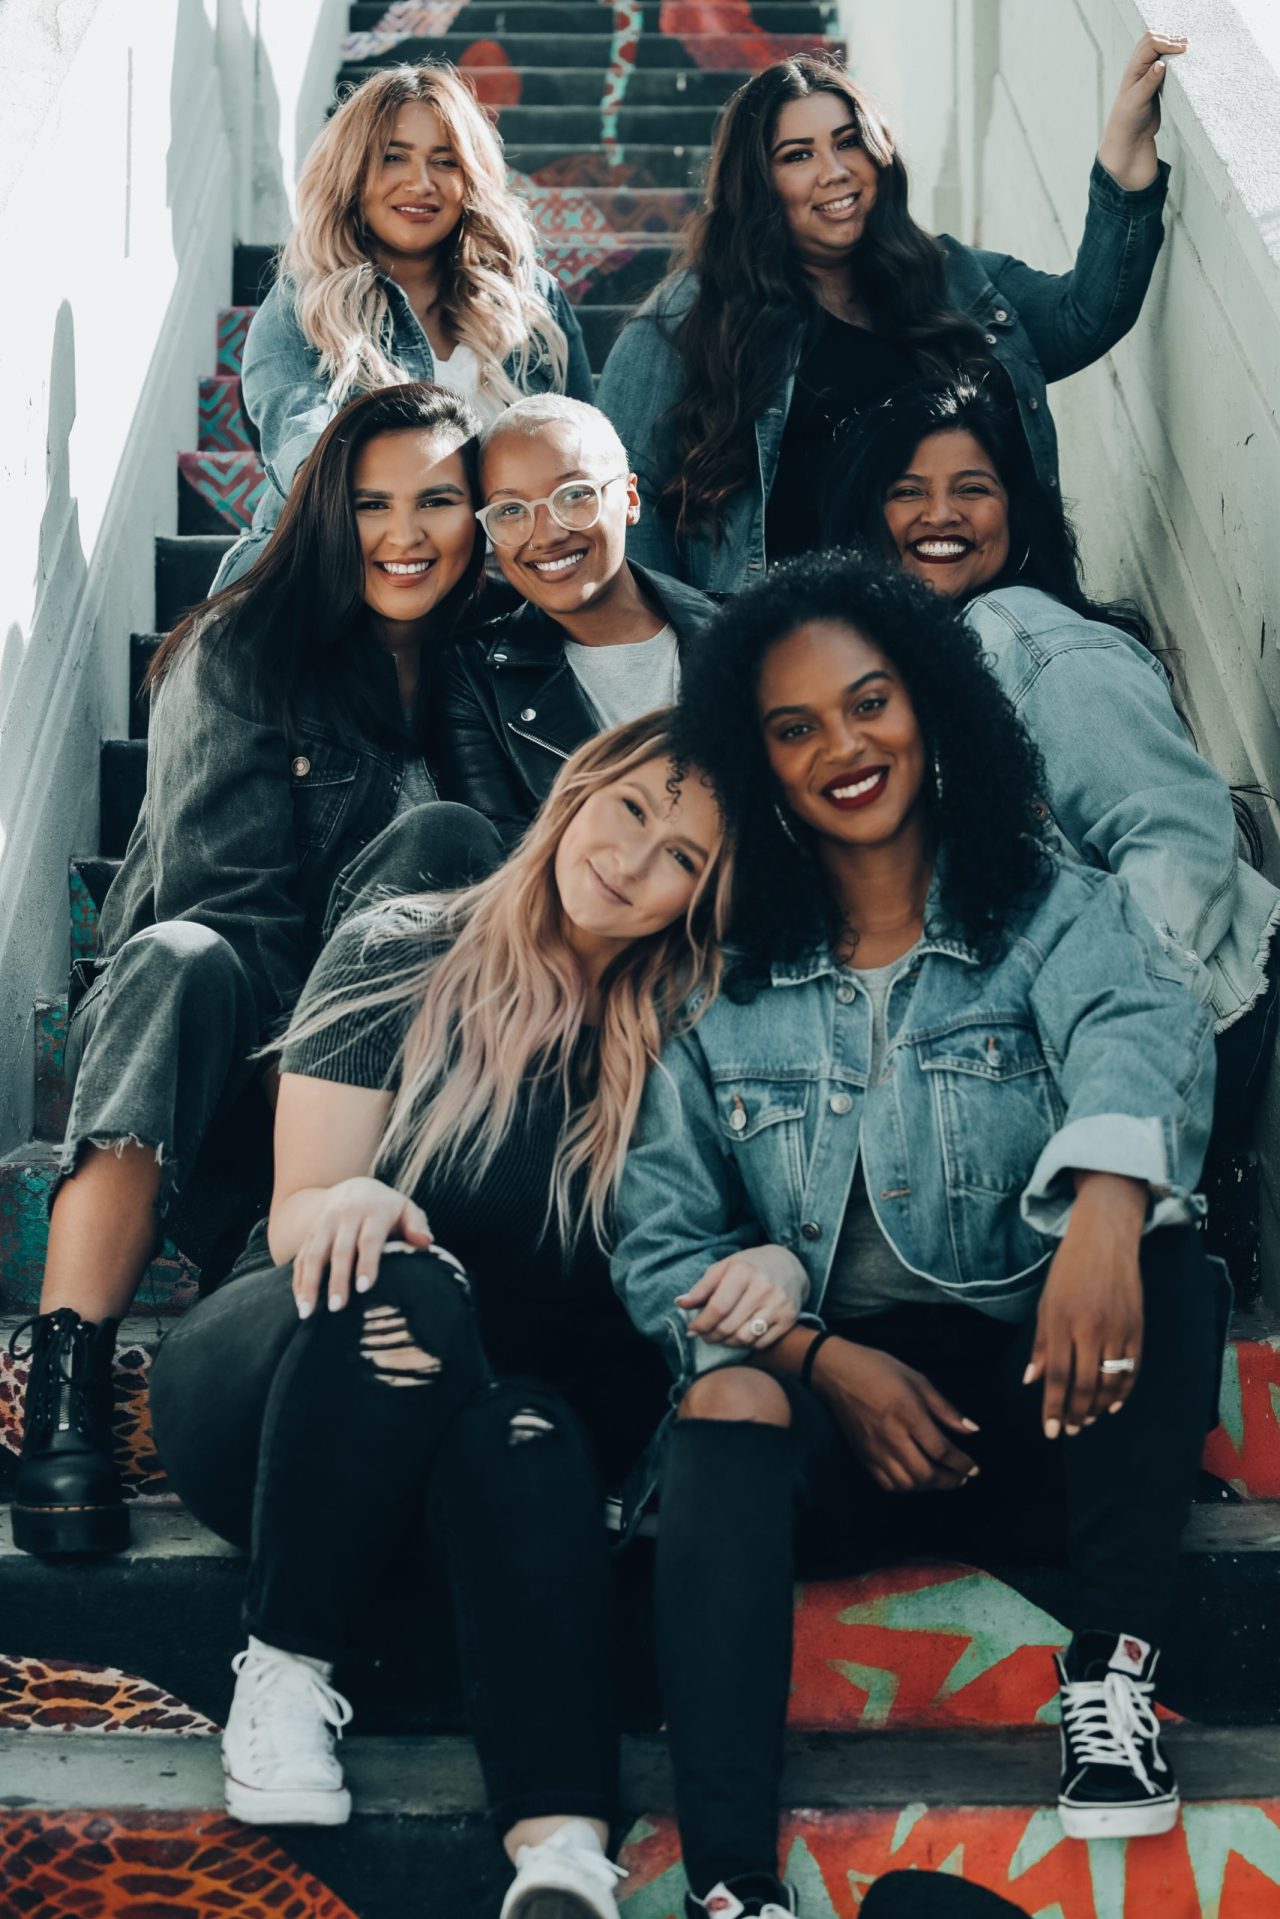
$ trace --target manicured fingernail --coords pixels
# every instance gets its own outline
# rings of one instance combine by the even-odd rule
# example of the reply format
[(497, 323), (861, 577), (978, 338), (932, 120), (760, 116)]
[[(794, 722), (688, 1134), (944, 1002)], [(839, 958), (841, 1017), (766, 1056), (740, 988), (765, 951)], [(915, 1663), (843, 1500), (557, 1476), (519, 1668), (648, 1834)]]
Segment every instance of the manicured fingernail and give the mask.
[(1067, 1436), (1077, 1436), (1081, 1429), (1079, 1425), (1068, 1424), (1065, 1429)]
[(980, 1472), (980, 1468), (975, 1464), (966, 1476), (965, 1484), (976, 1478)]
[(1096, 1423), (1097, 1415), (1090, 1415), (1085, 1419), (1084, 1424), (1087, 1427), (1091, 1426)]
[(965, 1430), (975, 1433), (980, 1430), (978, 1424), (971, 1419), (966, 1417), (962, 1421), (962, 1425)]
[(1044, 1429), (1046, 1437), (1051, 1440), (1055, 1440), (1058, 1437), (1061, 1430), (1060, 1422), (1055, 1419), (1050, 1419), (1045, 1422)]
[(372, 1276), (368, 1274), (358, 1274), (355, 1281), (355, 1288), (358, 1293), (366, 1293), (374, 1283)]
[(328, 1296), (327, 1304), (330, 1311), (335, 1311), (340, 1310), (343, 1303), (341, 1296), (335, 1292), (331, 1292)]
[(1035, 1376), (1035, 1371), (1034, 1362), (1029, 1363), (1023, 1374), (1022, 1383), (1025, 1385), (1031, 1384)]
[(1117, 1401), (1112, 1403), (1108, 1409), (1110, 1414), (1115, 1414), (1121, 1412), (1124, 1401)]
[(311, 1315), (314, 1309), (314, 1302), (309, 1299), (301, 1299), (297, 1301), (297, 1310), (299, 1318), (305, 1320)]

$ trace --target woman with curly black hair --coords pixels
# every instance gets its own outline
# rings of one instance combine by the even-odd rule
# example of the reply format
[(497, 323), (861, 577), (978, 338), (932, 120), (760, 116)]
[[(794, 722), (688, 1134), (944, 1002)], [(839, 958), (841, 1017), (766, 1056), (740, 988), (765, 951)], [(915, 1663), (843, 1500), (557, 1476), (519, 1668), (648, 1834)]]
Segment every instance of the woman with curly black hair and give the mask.
[[(688, 651), (680, 703), (679, 746), (713, 778), (738, 845), (734, 956), (720, 997), (651, 1074), (622, 1182), (615, 1279), (638, 1326), (664, 1345), (683, 1392), (662, 1460), (657, 1582), (658, 1638), (691, 1914), (793, 1914), (795, 1894), (777, 1879), (776, 1822), (790, 1654), (793, 1554), (829, 1572), (935, 1546), (968, 1557), (1068, 1546), (1073, 1637), (1058, 1663), (1063, 1725), (1062, 1820), (1072, 1836), (1138, 1835), (1172, 1827), (1179, 1803), (1151, 1702), (1159, 1642), (1205, 1428), (1213, 1420), (1221, 1302), (1192, 1226), (1214, 1082), (1211, 1026), (1118, 880), (1055, 860), (1042, 841), (1038, 758), (957, 610), (915, 581), (867, 560), (827, 554), (788, 564), (725, 609)], [(807, 1313), (743, 1304), (740, 1252), (763, 1241), (797, 1253), (808, 1279)]]
[(1136, 606), (1092, 601), (1083, 586), (1076, 538), (1059, 495), (1040, 484), (1018, 418), (987, 386), (962, 381), (905, 388), (864, 420), (833, 492), (828, 522), (831, 543), (860, 545), (891, 560), (963, 609), (997, 679), (1030, 732), (1044, 763), (1042, 791), (1059, 848), (1069, 856), (1120, 874), (1214, 1021), (1218, 1059), (1213, 1136), (1215, 1148), (1233, 1150), (1248, 1140), (1275, 1044), (1280, 976), (1272, 941), (1280, 918), (1280, 891), (1239, 855), (1239, 827), (1259, 864), (1262, 842), (1245, 803), (1194, 746), (1145, 618)]
[(712, 593), (733, 593), (770, 563), (820, 546), (819, 521), (839, 437), (865, 410), (908, 381), (978, 361), (999, 369), (1016, 401), (1045, 484), (1057, 485), (1057, 447), (1046, 387), (1105, 355), (1137, 320), (1159, 249), (1168, 169), (1158, 162), (1155, 140), (1167, 60), (1185, 52), (1186, 40), (1148, 33), (1135, 48), (1108, 118), (1089, 182), (1089, 210), (1076, 262), (1065, 275), (1040, 273), (1006, 253), (980, 250), (924, 230), (910, 212), (907, 172), (893, 135), (873, 101), (838, 65), (815, 54), (797, 54), (754, 75), (728, 102), (716, 129), (704, 207), (690, 220), (674, 270), (619, 336), (606, 364), (596, 401), (616, 425), (638, 478), (643, 513), (629, 543), (632, 559)]

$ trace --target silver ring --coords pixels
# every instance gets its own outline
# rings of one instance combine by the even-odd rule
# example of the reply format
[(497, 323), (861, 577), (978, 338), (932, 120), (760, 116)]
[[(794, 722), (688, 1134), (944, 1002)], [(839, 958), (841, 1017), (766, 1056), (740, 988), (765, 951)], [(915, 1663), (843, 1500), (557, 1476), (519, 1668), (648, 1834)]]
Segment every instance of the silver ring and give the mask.
[(762, 1338), (770, 1329), (770, 1322), (762, 1315), (757, 1315), (748, 1322), (746, 1328), (747, 1333), (754, 1339)]
[(1105, 1359), (1100, 1364), (1099, 1371), (1103, 1374), (1110, 1375), (1131, 1374), (1136, 1371), (1136, 1361), (1132, 1356), (1112, 1359)]

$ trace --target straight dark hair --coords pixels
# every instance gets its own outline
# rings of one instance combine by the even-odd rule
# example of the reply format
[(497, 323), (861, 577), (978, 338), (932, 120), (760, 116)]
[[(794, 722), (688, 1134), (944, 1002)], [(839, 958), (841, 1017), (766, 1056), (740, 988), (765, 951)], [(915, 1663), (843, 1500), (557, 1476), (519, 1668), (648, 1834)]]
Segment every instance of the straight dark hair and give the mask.
[(689, 271), (698, 283), (692, 305), (671, 327), (685, 373), (684, 390), (671, 413), (676, 459), (663, 497), (680, 531), (713, 528), (722, 502), (747, 483), (756, 468), (755, 424), (794, 365), (823, 312), (807, 276), (796, 261), (783, 206), (772, 181), (771, 150), (779, 116), (786, 103), (826, 91), (845, 100), (859, 143), (879, 171), (876, 199), (856, 251), (856, 286), (875, 331), (916, 352), (921, 373), (944, 374), (969, 359), (987, 358), (978, 326), (947, 304), (944, 248), (910, 217), (908, 173), (878, 108), (837, 63), (818, 54), (800, 54), (762, 70), (730, 97), (716, 126), (704, 208), (692, 217), (682, 239), (671, 281)]
[[(256, 711), (292, 730), (303, 689), (318, 698), (339, 736), (403, 746), (406, 728), (398, 711), (388, 705), (369, 669), (369, 649), (376, 646), (364, 598), (364, 565), (353, 502), (353, 472), (360, 450), (377, 435), (413, 431), (439, 432), (460, 452), (473, 501), (479, 498), (476, 451), (479, 422), (467, 403), (451, 391), (421, 381), (377, 390), (346, 405), (329, 424), (300, 469), (269, 542), (250, 571), (204, 601), (182, 619), (157, 650), (142, 690), (158, 686), (180, 655), (193, 646), (234, 649), (248, 700)], [(446, 642), (474, 601), (482, 578), (485, 547), (478, 528), (467, 570), (432, 613), (433, 652)]]

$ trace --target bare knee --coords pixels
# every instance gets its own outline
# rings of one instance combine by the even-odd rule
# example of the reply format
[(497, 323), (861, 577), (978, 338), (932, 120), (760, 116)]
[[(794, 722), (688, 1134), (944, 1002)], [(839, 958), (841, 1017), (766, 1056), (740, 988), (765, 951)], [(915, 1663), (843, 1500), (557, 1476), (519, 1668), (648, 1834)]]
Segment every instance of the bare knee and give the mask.
[(724, 1365), (698, 1378), (686, 1392), (679, 1408), (679, 1417), (731, 1421), (745, 1421), (785, 1427), (791, 1424), (790, 1406), (785, 1393), (776, 1380), (753, 1367), (741, 1365)]

